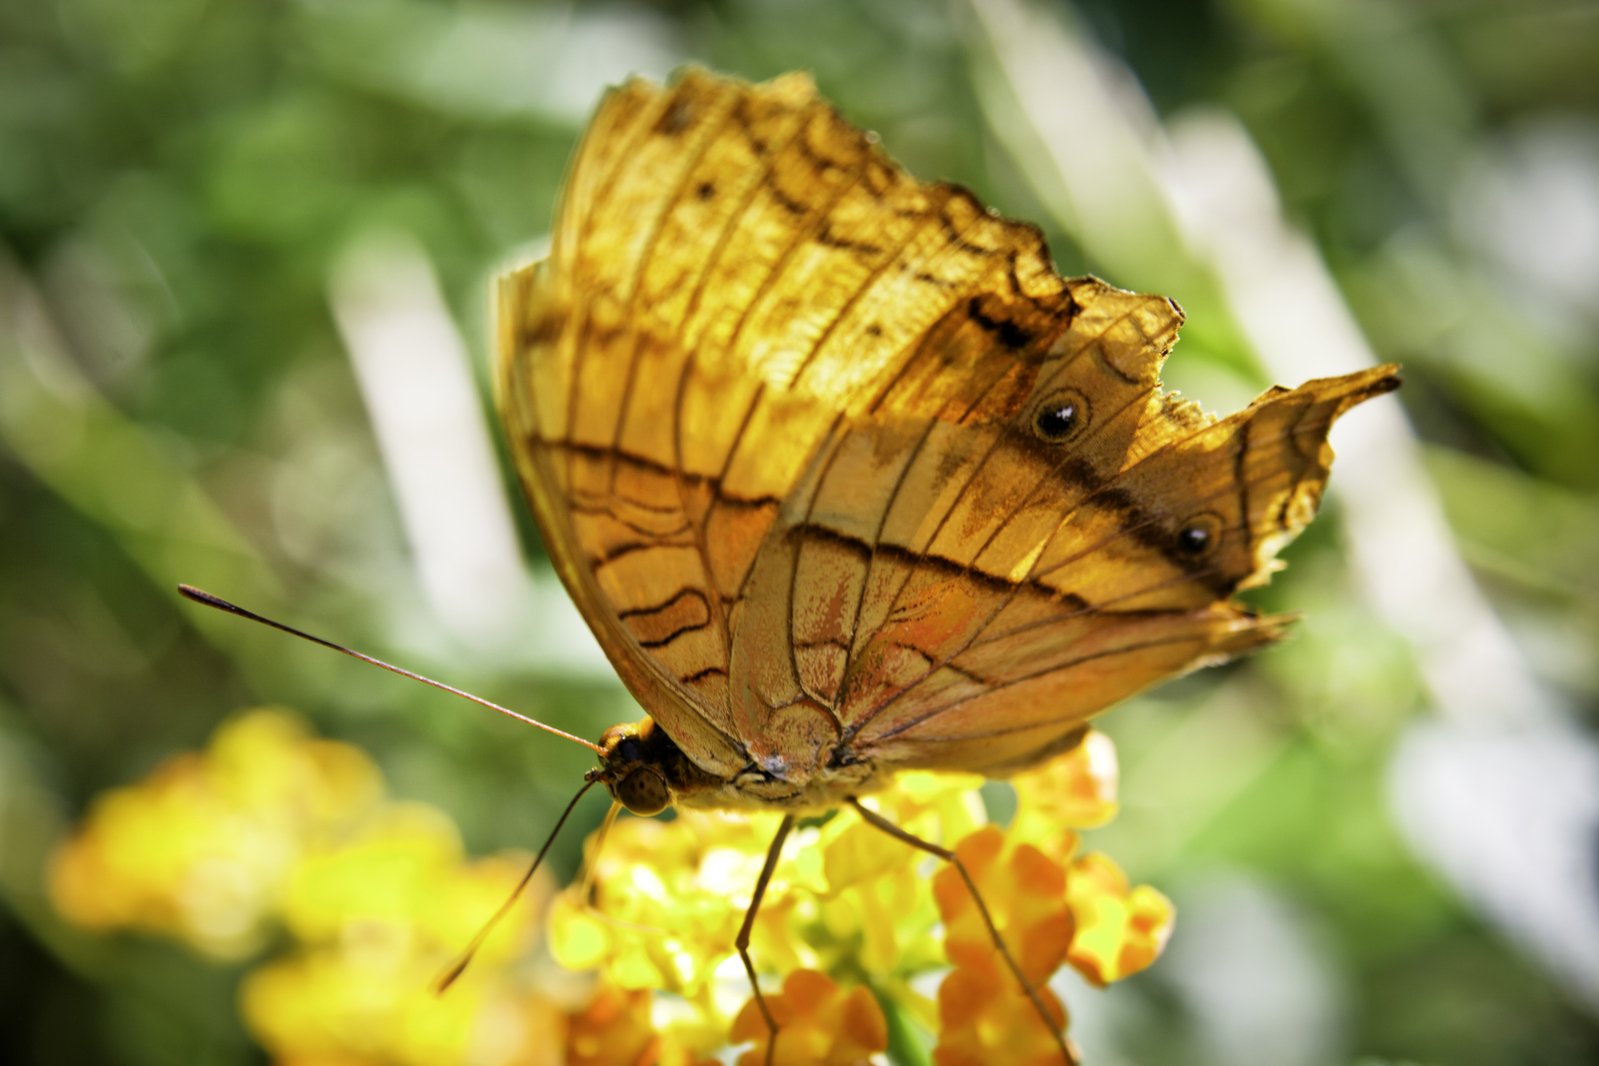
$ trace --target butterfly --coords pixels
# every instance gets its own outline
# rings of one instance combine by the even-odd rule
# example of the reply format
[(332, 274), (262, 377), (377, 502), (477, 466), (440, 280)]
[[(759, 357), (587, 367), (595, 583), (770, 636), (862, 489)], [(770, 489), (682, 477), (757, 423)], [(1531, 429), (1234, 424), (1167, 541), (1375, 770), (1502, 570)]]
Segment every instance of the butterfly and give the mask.
[(638, 815), (672, 806), (786, 810), (737, 946), (774, 1037), (747, 948), (748, 927), (795, 816), (848, 805), (887, 833), (951, 860), (950, 851), (907, 835), (858, 801), (909, 768), (1010, 775), (1075, 746), (1093, 715), (1157, 682), (1277, 641), (1290, 618), (1257, 615), (1232, 597), (1267, 580), (1278, 552), (1313, 517), (1330, 469), (1329, 428), (1347, 409), (1399, 385), (1393, 365), (1271, 390), (1225, 419), (1161, 388), (1159, 373), (1184, 317), (1175, 301), (1057, 274), (1037, 228), (997, 216), (961, 186), (917, 181), (825, 102), (804, 73), (756, 85), (690, 68), (667, 87), (633, 79), (603, 99), (571, 164), (547, 259), (506, 276), (499, 287), (497, 398), (514, 458), (554, 567), (647, 719), (607, 730), (590, 780)]

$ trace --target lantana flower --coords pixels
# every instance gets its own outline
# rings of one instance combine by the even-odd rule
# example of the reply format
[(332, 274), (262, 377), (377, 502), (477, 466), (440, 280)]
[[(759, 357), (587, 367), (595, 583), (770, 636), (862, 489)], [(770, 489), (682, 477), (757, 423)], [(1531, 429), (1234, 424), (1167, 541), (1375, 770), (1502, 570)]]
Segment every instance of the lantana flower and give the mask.
[[(997, 973), (989, 969), (956, 967), (942, 980), (938, 995), (939, 1042), (933, 1053), (934, 1066), (986, 1066), (1001, 1062), (1013, 1066), (1061, 1066), (1061, 1049), (1052, 1032), (1043, 1026), (1031, 1001), (1009, 973)], [(1039, 987), (1038, 994), (1058, 1033), (1066, 1025), (1066, 1016), (1059, 1000), (1047, 987)]]
[[(50, 879), (60, 913), (88, 929), (128, 928), (177, 938), (204, 952), (240, 958), (280, 934), (287, 948), (245, 974), (240, 1007), (248, 1026), (278, 1064), (538, 1066), (707, 1066), (732, 1045), (745, 1065), (763, 1063), (773, 1041), (733, 947), (781, 814), (679, 811), (669, 819), (622, 818), (588, 842), (584, 872), (558, 896), (542, 877), (486, 940), (466, 974), (441, 999), (432, 983), (526, 871), (523, 854), (470, 860), (449, 817), (431, 807), (387, 799), (376, 767), (353, 747), (315, 738), (296, 718), (281, 711), (257, 711), (225, 725), (206, 751), (176, 756), (139, 783), (108, 793), (58, 852)], [(749, 953), (779, 1032), (773, 1052), (777, 1064), (881, 1062), (893, 1013), (899, 1032), (930, 1031), (937, 1066), (987, 1062), (1060, 1062), (1066, 1011), (1048, 984), (1068, 964), (1098, 985), (1128, 977), (1158, 957), (1173, 924), (1171, 903), (1149, 886), (1134, 886), (1109, 857), (1081, 851), (1080, 833), (1113, 817), (1117, 800), (1114, 748), (1092, 732), (1076, 750), (1013, 781), (1017, 810), (1007, 826), (989, 821), (976, 778), (908, 772), (864, 803), (906, 833), (957, 853), (971, 875), (1035, 1004), (1000, 954), (958, 870), (846, 811), (801, 823), (788, 837), (753, 924)]]
[[(860, 1066), (887, 1047), (887, 1027), (883, 1012), (866, 987), (842, 988), (825, 974), (812, 970), (795, 970), (784, 979), (780, 991), (766, 995), (767, 1005), (780, 1029), (771, 1066)], [(765, 1062), (772, 1036), (753, 996), (735, 1017), (730, 1033), (734, 1041), (754, 1040), (755, 1046), (741, 1055), (737, 1066), (759, 1066)]]
[(369, 758), (352, 746), (314, 738), (294, 715), (267, 708), (225, 723), (204, 753), (185, 753), (168, 759), (140, 783), (99, 796), (79, 830), (56, 852), (49, 874), (49, 892), (58, 911), (79, 926), (99, 930), (130, 929), (171, 936), (208, 955), (237, 959), (258, 950), (278, 914), (284, 890), (309, 846), (336, 836), (377, 807), (382, 797), (381, 777)]

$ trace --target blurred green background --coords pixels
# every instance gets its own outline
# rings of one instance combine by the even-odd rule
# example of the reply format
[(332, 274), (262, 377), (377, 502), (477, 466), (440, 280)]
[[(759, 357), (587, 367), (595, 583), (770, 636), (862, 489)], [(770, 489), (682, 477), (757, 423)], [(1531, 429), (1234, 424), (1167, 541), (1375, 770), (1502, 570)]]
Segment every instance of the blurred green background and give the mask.
[[(444, 807), (477, 852), (538, 843), (585, 767), (585, 753), (422, 688), (180, 601), (172, 587), (186, 580), (589, 735), (637, 714), (551, 577), (502, 456), (485, 389), (492, 276), (538, 250), (572, 143), (604, 85), (697, 62), (755, 79), (798, 67), (920, 177), (961, 180), (1006, 213), (1043, 224), (1061, 269), (1177, 297), (1190, 316), (1167, 379), (1213, 409), (1232, 408), (1262, 388), (1390, 359), (1405, 363), (1407, 386), (1340, 425), (1332, 496), (1262, 604), (1307, 613), (1294, 640), (1251, 661), (1185, 678), (1105, 719), (1123, 755), (1123, 816), (1092, 840), (1178, 901), (1178, 933), (1161, 964), (1110, 993), (1066, 992), (1090, 1064), (1594, 1064), (1599, 1056), (1599, 145), (1599, 6), (1579, 0), (1101, 0), (1072, 4), (732, 0), (649, 4), (435, 3), (411, 0), (0, 2), (0, 1062), (145, 1064), (262, 1062), (235, 1017), (232, 970), (140, 937), (94, 938), (62, 924), (42, 892), (45, 859), (97, 792), (138, 777), (242, 707), (282, 702), (378, 757), (394, 793)], [(559, 842), (557, 868), (573, 870), (581, 833)]]

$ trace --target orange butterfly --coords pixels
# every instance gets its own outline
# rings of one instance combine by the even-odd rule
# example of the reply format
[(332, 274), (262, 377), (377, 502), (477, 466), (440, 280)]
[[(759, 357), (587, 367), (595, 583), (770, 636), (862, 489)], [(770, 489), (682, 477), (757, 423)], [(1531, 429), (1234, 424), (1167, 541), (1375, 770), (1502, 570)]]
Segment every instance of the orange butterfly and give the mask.
[[(757, 87), (692, 69), (668, 89), (634, 80), (603, 100), (571, 168), (549, 258), (503, 281), (497, 394), (519, 470), (556, 568), (626, 684), (651, 717), (606, 732), (596, 779), (633, 812), (651, 815), (669, 805), (817, 810), (847, 804), (887, 832), (906, 837), (856, 800), (907, 768), (1010, 773), (1074, 746), (1092, 715), (1155, 682), (1278, 639), (1287, 619), (1255, 616), (1229, 597), (1268, 578), (1276, 551), (1312, 517), (1329, 469), (1328, 428), (1349, 407), (1398, 385), (1391, 365), (1270, 393), (1223, 421), (1160, 389), (1158, 373), (1183, 317), (1173, 301), (1056, 275), (1037, 229), (994, 216), (961, 187), (916, 182), (794, 73)], [(769, 874), (792, 814), (769, 852)]]
[(589, 778), (638, 815), (672, 806), (786, 809), (736, 944), (770, 1033), (777, 1034), (746, 946), (762, 893), (797, 815), (846, 805), (884, 832), (957, 864), (1006, 960), (1070, 1061), (1068, 1045), (994, 930), (981, 899), (953, 852), (904, 832), (858, 801), (908, 768), (1011, 774), (1075, 746), (1093, 715), (1154, 683), (1277, 640), (1289, 619), (1257, 616), (1230, 597), (1268, 579), (1276, 552), (1312, 518), (1329, 471), (1328, 429), (1346, 409), (1399, 385), (1392, 365), (1270, 392), (1223, 420), (1161, 389), (1158, 374), (1184, 316), (1174, 301), (1056, 275), (1037, 229), (995, 216), (962, 187), (917, 182), (821, 99), (802, 73), (754, 85), (691, 69), (666, 89), (635, 79), (603, 100), (571, 167), (549, 257), (501, 283), (497, 391), (513, 454), (555, 567), (647, 719), (606, 731)]

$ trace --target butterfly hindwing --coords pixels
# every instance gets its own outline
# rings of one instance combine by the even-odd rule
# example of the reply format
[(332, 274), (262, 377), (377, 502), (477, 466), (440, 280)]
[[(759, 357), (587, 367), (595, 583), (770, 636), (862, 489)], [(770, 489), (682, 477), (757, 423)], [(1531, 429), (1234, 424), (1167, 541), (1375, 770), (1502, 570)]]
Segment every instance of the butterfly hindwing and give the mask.
[[(1034, 762), (1096, 712), (1165, 678), (1277, 639), (1287, 619), (1256, 616), (1230, 599), (1234, 590), (1264, 581), (1281, 546), (1313, 515), (1331, 460), (1326, 431), (1342, 410), (1394, 386), (1390, 367), (1272, 392), (1230, 419), (1214, 420), (1155, 398), (1138, 439), (1160, 434), (1167, 442), (1146, 452), (1128, 451), (1126, 465), (1075, 457), (1046, 468), (1021, 506), (995, 514), (976, 559), (1019, 564), (1007, 576), (997, 567), (972, 566), (959, 575), (940, 574), (924, 560), (911, 564), (888, 618), (851, 665), (858, 677), (842, 712), (859, 754), (891, 764), (1001, 771)], [(1053, 520), (1026, 520), (1040, 510)]]

